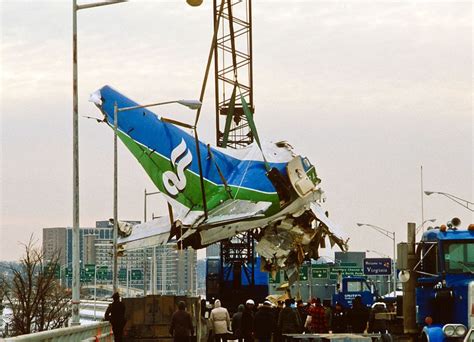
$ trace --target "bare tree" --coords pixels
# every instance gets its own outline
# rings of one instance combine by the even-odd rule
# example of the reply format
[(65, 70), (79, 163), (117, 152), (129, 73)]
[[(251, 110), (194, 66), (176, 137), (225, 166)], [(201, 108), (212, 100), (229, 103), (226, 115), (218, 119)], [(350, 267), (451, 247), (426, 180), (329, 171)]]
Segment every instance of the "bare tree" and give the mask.
[(45, 261), (43, 252), (36, 247), (31, 237), (29, 243), (24, 245), (25, 251), (25, 255), (20, 261), (20, 267), (12, 270), (13, 275), (12, 279), (4, 284), (6, 299), (13, 312), (12, 315), (11, 330), (13, 336), (46, 330), (58, 328), (64, 325), (69, 319), (71, 314), (69, 308), (69, 295), (65, 288), (61, 287), (56, 278), (56, 271), (59, 266), (59, 253), (55, 253), (51, 260)]

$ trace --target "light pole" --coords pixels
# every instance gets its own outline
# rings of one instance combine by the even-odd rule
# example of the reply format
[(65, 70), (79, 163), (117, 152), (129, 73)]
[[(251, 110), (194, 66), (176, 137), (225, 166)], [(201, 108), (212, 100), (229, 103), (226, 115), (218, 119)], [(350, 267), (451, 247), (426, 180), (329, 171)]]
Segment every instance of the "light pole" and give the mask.
[(130, 260), (128, 254), (127, 256), (127, 281), (126, 285), (127, 289), (127, 297), (130, 297)]
[[(201, 108), (201, 102), (197, 100), (174, 100), (172, 101), (158, 102), (145, 105), (139, 105), (119, 108), (116, 102), (114, 104), (114, 120), (113, 124), (114, 132), (114, 205), (114, 238), (113, 240), (114, 244), (113, 255), (114, 259), (113, 266), (113, 287), (115, 293), (118, 289), (117, 284), (118, 277), (117, 276), (118, 263), (117, 246), (118, 222), (118, 150), (117, 145), (119, 113), (139, 109), (175, 103), (179, 104), (194, 110)], [(154, 246), (153, 253), (152, 271), (156, 270), (156, 249)], [(155, 290), (153, 285), (152, 288), (152, 292), (154, 295)], [(155, 283), (156, 279), (152, 282)], [(145, 219), (146, 221), (146, 214)]]
[(143, 259), (144, 264), (143, 279), (143, 285), (144, 297), (148, 296), (147, 295), (147, 269), (148, 259), (146, 252), (146, 248), (144, 251), (144, 259)]
[(80, 325), (79, 307), (80, 303), (80, 269), (79, 260), (80, 256), (79, 241), (80, 236), (79, 231), (79, 155), (78, 132), (78, 83), (77, 40), (77, 12), (82, 9), (97, 7), (124, 2), (127, 0), (115, 0), (104, 2), (99, 2), (81, 5), (77, 5), (77, 0), (73, 0), (73, 16), (72, 20), (73, 30), (73, 52), (72, 56), (73, 60), (73, 231), (72, 238), (73, 242), (72, 255), (72, 266), (73, 270), (72, 285), (72, 312), (71, 325)]
[(418, 234), (420, 230), (424, 228), (424, 224), (428, 222), (434, 222), (437, 220), (435, 219), (428, 219), (424, 220), (417, 228), (416, 226), (416, 234)]
[(97, 264), (95, 264), (94, 269), (94, 322), (96, 319), (96, 311), (97, 293)]
[(159, 194), (160, 192), (161, 191), (147, 192), (146, 187), (144, 190), (144, 222), (148, 221), (147, 220), (147, 197), (153, 195)]
[(451, 194), (445, 192), (431, 191), (424, 191), (424, 193), (428, 196), (432, 195), (433, 194), (437, 194), (442, 195), (446, 197), (460, 205), (464, 207), (472, 212), (474, 212), (474, 208), (470, 207), (474, 205), (474, 203)]
[(392, 232), (383, 228), (371, 224), (361, 223), (357, 223), (357, 226), (362, 227), (360, 226), (365, 226), (373, 228), (375, 230), (385, 236), (393, 240), (393, 258), (392, 263), (393, 283), (393, 287), (394, 297), (396, 294), (396, 288), (397, 290), (396, 281), (396, 272), (395, 268), (396, 250), (396, 239), (394, 230), (393, 232)]
[[(144, 194), (144, 222), (148, 221), (147, 220), (147, 197), (153, 195), (159, 194), (161, 192), (157, 191), (151, 192), (147, 192), (146, 188), (145, 187)], [(153, 255), (152, 272), (150, 273), (154, 273), (156, 269), (156, 246), (154, 246), (153, 249)], [(152, 294), (155, 294), (155, 290), (154, 290), (156, 286), (153, 286), (152, 289)], [(156, 281), (156, 273), (153, 279)], [(144, 253), (146, 253), (146, 249), (144, 249)]]

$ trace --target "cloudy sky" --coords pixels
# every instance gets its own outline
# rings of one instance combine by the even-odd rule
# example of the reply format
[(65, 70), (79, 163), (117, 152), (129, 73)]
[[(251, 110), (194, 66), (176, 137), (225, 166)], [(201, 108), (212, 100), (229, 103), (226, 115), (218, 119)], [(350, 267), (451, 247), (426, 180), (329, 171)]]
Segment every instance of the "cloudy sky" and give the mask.
[[(397, 232), (397, 242), (406, 238), (406, 223), (421, 222), (420, 168), (423, 164), (425, 189), (448, 192), (469, 200), (473, 200), (472, 1), (268, 1), (253, 1), (254, 91), (257, 124), (261, 138), (267, 140), (288, 140), (299, 153), (307, 156), (316, 166), (328, 199), (325, 205), (334, 221), (342, 226), (353, 250), (373, 250), (391, 255), (391, 240), (369, 229), (356, 227), (356, 222), (366, 222)], [(1, 0), (1, 119), (0, 260), (15, 260), (21, 256), (20, 242), (26, 242), (32, 233), (40, 241), (43, 227), (72, 226), (72, 56), (71, 0), (45, 1)], [(207, 0), (198, 8), (189, 7), (184, 0), (131, 1), (127, 3), (82, 11), (78, 14), (79, 36), (79, 115), (99, 116), (97, 109), (87, 101), (90, 93), (108, 83), (140, 103), (182, 98), (198, 98), (212, 33), (212, 2)], [(95, 221), (112, 217), (112, 131), (103, 125), (80, 118), (80, 226), (94, 226)], [(143, 190), (153, 191), (153, 185), (125, 148), (120, 145), (119, 176), (120, 219), (143, 219)], [(442, 196), (425, 197), (425, 218), (436, 218), (439, 225), (457, 215), (465, 225), (474, 221), (470, 212)], [(206, 94), (199, 135), (212, 143), (215, 139), (213, 89), (210, 85)], [(186, 109), (170, 106), (158, 108), (158, 114), (185, 120), (193, 115)], [(149, 197), (149, 213), (162, 214), (164, 210), (162, 199)]]

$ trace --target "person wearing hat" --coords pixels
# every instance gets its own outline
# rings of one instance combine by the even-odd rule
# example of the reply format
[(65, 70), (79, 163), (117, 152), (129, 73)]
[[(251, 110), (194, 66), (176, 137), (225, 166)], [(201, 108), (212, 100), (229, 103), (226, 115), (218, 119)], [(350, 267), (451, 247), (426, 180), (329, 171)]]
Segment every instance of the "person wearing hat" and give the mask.
[(178, 310), (174, 312), (171, 319), (171, 323), (170, 327), (169, 332), (173, 337), (173, 342), (190, 342), (190, 336), (194, 336), (194, 328), (192, 324), (191, 316), (186, 310), (186, 306), (185, 302), (181, 301), (178, 304)]
[(125, 326), (126, 322), (125, 315), (125, 307), (124, 303), (120, 301), (120, 297), (119, 293), (115, 292), (112, 296), (113, 302), (109, 304), (106, 310), (104, 317), (105, 320), (111, 322), (115, 342), (121, 342), (123, 339), (123, 330)]
[(220, 300), (216, 299), (214, 303), (214, 309), (211, 311), (209, 319), (212, 327), (213, 333), (214, 331), (215, 342), (227, 341), (227, 335), (230, 329), (230, 316), (228, 310), (222, 306)]
[(254, 321), (255, 333), (255, 338), (260, 342), (270, 342), (273, 334), (276, 330), (276, 326), (271, 302), (265, 301), (261, 307), (260, 307), (255, 315)]
[(253, 336), (254, 332), (254, 309), (255, 303), (252, 299), (248, 299), (245, 304), (245, 306), (244, 310), (242, 314), (242, 318), (241, 325), (242, 335), (245, 342), (253, 342), (254, 340)]

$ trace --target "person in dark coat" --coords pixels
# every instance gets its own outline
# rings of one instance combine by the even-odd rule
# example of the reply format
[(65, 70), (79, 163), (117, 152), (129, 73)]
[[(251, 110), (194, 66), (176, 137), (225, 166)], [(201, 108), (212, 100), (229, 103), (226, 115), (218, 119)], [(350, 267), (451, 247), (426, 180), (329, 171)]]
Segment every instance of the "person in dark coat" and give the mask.
[(194, 328), (192, 324), (191, 316), (186, 310), (186, 305), (182, 300), (178, 304), (178, 310), (174, 312), (171, 319), (171, 323), (169, 331), (170, 335), (172, 335), (174, 339), (172, 340), (175, 342), (190, 342), (190, 336), (194, 336)]
[(274, 315), (276, 330), (274, 334), (274, 342), (278, 342), (282, 341), (281, 331), (279, 330), (278, 323), (279, 315), (283, 307), (284, 302), (282, 301), (278, 301), (277, 305), (278, 306), (273, 309), (274, 313)]
[(242, 336), (245, 342), (253, 342), (254, 340), (253, 336), (254, 334), (254, 314), (253, 310), (255, 305), (254, 300), (250, 299), (246, 301), (246, 302), (244, 310), (242, 314), (241, 328), (242, 332)]
[(254, 334), (258, 342), (270, 342), (273, 334), (276, 329), (275, 321), (270, 301), (265, 301), (263, 305), (260, 307), (255, 315), (254, 322)]
[(353, 301), (352, 307), (349, 311), (348, 316), (348, 327), (351, 326), (350, 332), (355, 333), (363, 333), (367, 328), (367, 324), (369, 316), (369, 312), (368, 308), (364, 305), (360, 296), (356, 296)]
[(308, 315), (306, 306), (304, 304), (302, 300), (298, 300), (297, 303), (297, 310), (301, 321), (303, 325), (306, 321)]
[(329, 300), (325, 299), (324, 301), (323, 299), (323, 305), (325, 312), (325, 316), (327, 327), (327, 331), (332, 331), (332, 315), (333, 309), (331, 305), (331, 300)]
[(125, 315), (125, 307), (124, 303), (120, 301), (120, 296), (117, 292), (112, 295), (113, 303), (109, 304), (106, 310), (104, 317), (105, 320), (110, 322), (112, 326), (113, 333), (115, 341), (120, 342), (123, 340), (123, 330), (125, 326), (126, 322)]
[[(279, 315), (278, 324), (278, 328), (282, 335), (287, 334), (295, 334), (301, 331), (302, 324), (300, 320), (299, 315), (296, 310), (291, 307), (291, 299), (285, 299), (285, 307), (281, 311)], [(285, 340), (284, 335), (282, 340)]]
[(347, 332), (347, 314), (340, 303), (338, 302), (337, 302), (334, 309), (332, 313), (332, 332), (335, 333), (343, 333)]
[(233, 315), (231, 325), (234, 339), (238, 339), (238, 342), (242, 342), (243, 341), (242, 328), (242, 315), (244, 310), (244, 306), (245, 305), (241, 304), (238, 307), (238, 311)]

